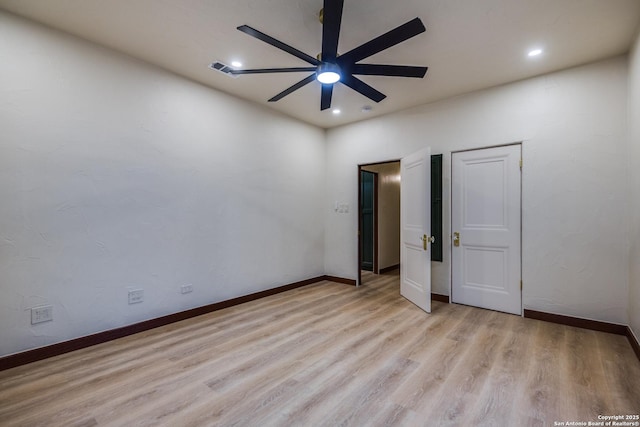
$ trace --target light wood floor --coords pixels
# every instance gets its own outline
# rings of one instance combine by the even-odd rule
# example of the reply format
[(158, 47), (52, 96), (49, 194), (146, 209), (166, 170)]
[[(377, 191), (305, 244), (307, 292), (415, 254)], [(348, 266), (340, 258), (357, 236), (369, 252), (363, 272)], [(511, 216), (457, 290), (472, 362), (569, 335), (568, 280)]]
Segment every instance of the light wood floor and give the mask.
[(435, 302), (430, 316), (400, 297), (397, 271), (370, 281), (360, 288), (328, 282), (317, 284), (0, 373), (0, 426), (126, 426), (149, 425), (184, 426), (255, 426), (420, 425), (501, 426), (554, 425), (554, 421), (597, 421), (597, 415), (640, 414), (640, 365), (625, 337), (553, 324), (465, 306)]

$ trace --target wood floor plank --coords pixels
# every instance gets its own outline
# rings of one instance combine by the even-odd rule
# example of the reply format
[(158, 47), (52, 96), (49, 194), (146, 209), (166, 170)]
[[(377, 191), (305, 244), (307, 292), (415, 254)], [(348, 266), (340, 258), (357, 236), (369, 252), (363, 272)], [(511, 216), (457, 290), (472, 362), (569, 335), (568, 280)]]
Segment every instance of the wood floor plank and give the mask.
[(524, 360), (531, 354), (531, 322), (522, 322), (520, 318), (499, 313), (501, 318), (500, 323), (506, 330), (512, 332), (507, 334), (498, 351), (497, 357), (492, 365), (488, 378), (478, 396), (469, 425), (518, 425), (518, 417), (514, 417), (513, 396), (517, 394), (518, 385), (526, 380), (526, 371), (522, 369)]
[(432, 414), (438, 408), (447, 408), (442, 410), (432, 420), (435, 425), (442, 426), (471, 425), (466, 420), (472, 414), (472, 410), (498, 355), (498, 351), (506, 337), (492, 329), (481, 327), (474, 335), (466, 350), (464, 355), (446, 379), (441, 393), (440, 400), (424, 415)]
[(358, 288), (325, 281), (21, 367), (0, 372), (0, 426), (281, 426), (285, 425), (316, 426), (418, 426), (449, 425), (453, 426), (552, 425), (554, 421), (597, 421), (597, 414), (640, 414), (640, 365), (625, 337), (559, 325), (461, 305), (434, 302), (432, 314), (426, 314), (400, 296), (398, 271), (380, 275), (366, 274), (364, 285)]
[(387, 394), (392, 392), (407, 378), (413, 373), (419, 364), (409, 359), (401, 358), (392, 358), (385, 366), (358, 382), (359, 386), (351, 395), (357, 398), (347, 402), (341, 401), (331, 412), (331, 416), (327, 418), (327, 425), (332, 425), (349, 424), (356, 425), (360, 423), (376, 412), (385, 405)]
[(553, 424), (554, 421), (571, 420), (579, 412), (572, 397), (571, 388), (572, 381), (567, 363), (563, 363), (567, 356), (566, 335), (569, 327), (545, 322), (537, 322), (537, 329), (534, 333), (532, 358), (527, 366), (528, 376), (523, 384), (522, 404), (517, 407), (520, 411), (518, 418), (526, 418), (533, 425)]
[(595, 386), (598, 390), (609, 391), (609, 395), (612, 399), (611, 405), (616, 408), (617, 412), (627, 414), (640, 414), (640, 364), (636, 363), (637, 360), (634, 353), (625, 337), (611, 334), (601, 333), (596, 335), (599, 345), (602, 362), (604, 371), (603, 376), (605, 380), (605, 384), (598, 384)]
[(600, 391), (597, 386), (607, 384), (598, 351), (597, 333), (585, 329), (573, 328), (567, 336), (567, 353), (569, 360), (570, 375), (573, 381), (572, 395), (578, 402), (577, 406), (582, 408), (583, 413), (578, 415), (587, 419), (597, 419), (598, 415), (607, 413), (614, 408), (608, 395)]

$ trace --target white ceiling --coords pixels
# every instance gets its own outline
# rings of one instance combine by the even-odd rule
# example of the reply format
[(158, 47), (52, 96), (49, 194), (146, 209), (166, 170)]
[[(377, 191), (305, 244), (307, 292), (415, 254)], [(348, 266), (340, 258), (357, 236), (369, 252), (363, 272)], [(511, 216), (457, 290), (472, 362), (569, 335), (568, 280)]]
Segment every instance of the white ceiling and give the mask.
[[(291, 74), (245, 75), (235, 79), (213, 71), (206, 67), (214, 60), (243, 62), (245, 68), (309, 66), (300, 60), (236, 30), (237, 25), (247, 24), (312, 56), (320, 51), (322, 29), (317, 17), (323, 0), (0, 0), (0, 7), (151, 63), (211, 87), (260, 104), (301, 120), (326, 128), (357, 121), (445, 98), (625, 53), (634, 39), (640, 22), (640, 0), (345, 0), (339, 51), (343, 53), (415, 17), (421, 18), (427, 28), (426, 32), (363, 61), (373, 63), (429, 66), (425, 79), (364, 76), (359, 77), (389, 97), (377, 104), (339, 83), (334, 91), (332, 106), (342, 109), (341, 115), (333, 115), (331, 110), (320, 111), (320, 84), (314, 82), (275, 103), (266, 103), (268, 99), (305, 77), (309, 73)], [(545, 50), (541, 56), (529, 59), (527, 52), (536, 46)], [(361, 112), (364, 105), (373, 106), (372, 112)]]

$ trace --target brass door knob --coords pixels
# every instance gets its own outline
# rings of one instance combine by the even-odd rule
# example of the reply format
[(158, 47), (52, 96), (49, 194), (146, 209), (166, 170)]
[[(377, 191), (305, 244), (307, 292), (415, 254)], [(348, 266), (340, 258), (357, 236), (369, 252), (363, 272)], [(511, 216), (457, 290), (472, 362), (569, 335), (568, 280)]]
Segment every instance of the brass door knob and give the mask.
[(426, 252), (427, 248), (427, 244), (428, 242), (433, 243), (435, 242), (435, 237), (433, 236), (427, 236), (425, 233), (421, 238), (421, 239), (423, 243), (423, 248)]

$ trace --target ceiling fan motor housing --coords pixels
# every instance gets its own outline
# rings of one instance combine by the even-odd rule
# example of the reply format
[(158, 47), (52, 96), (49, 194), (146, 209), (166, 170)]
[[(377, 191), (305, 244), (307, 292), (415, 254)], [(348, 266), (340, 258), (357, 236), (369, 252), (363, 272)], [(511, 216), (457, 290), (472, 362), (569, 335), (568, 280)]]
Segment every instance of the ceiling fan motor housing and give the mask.
[(317, 80), (324, 84), (333, 84), (338, 82), (341, 78), (341, 70), (339, 66), (334, 63), (324, 62), (319, 65), (316, 73), (317, 75)]

